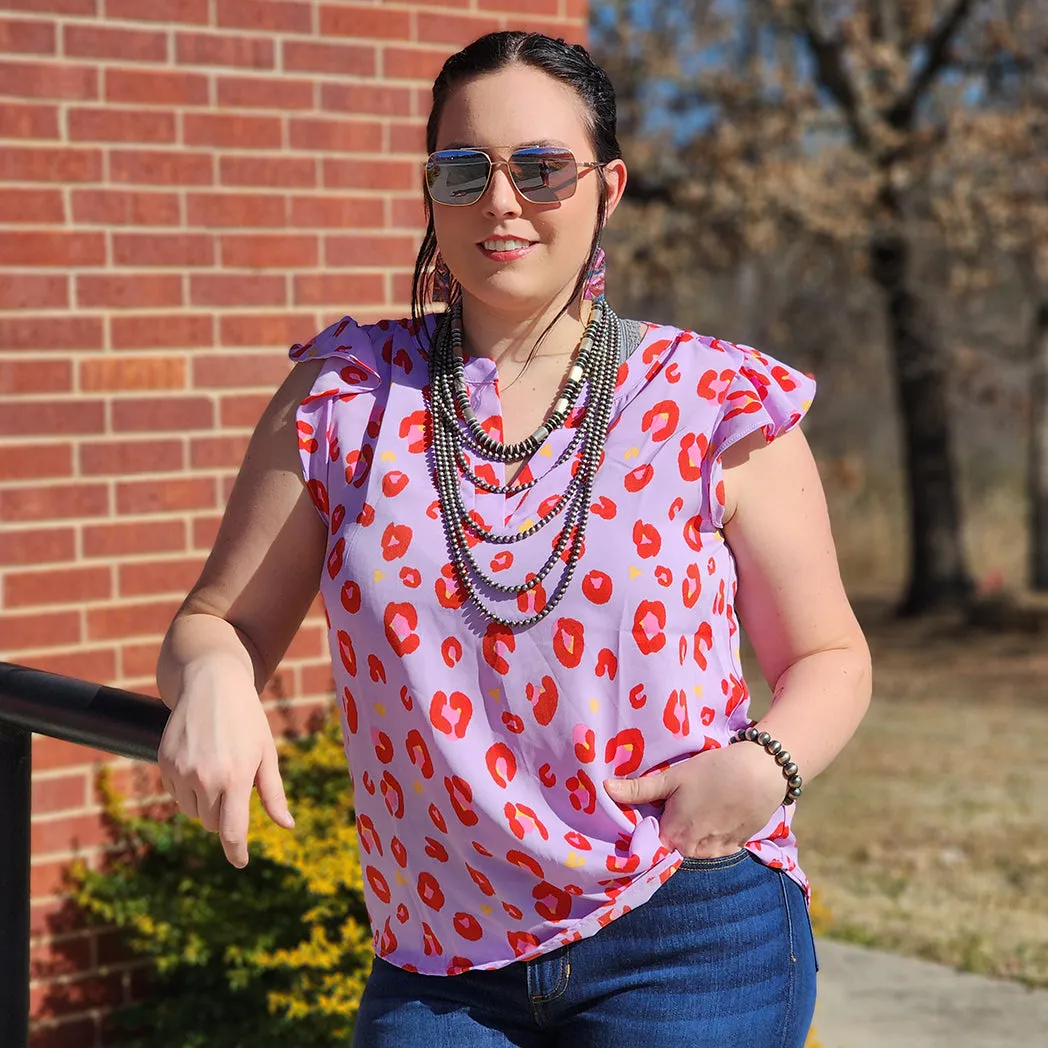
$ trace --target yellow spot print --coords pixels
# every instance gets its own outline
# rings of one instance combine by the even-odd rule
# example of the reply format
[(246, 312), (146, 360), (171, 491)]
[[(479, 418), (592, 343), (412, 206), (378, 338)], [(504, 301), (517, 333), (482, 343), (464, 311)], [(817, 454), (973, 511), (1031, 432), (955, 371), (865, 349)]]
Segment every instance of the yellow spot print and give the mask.
[(420, 795), (424, 793), (424, 785), (418, 780), (414, 780), (413, 787), (416, 793)]
[(386, 709), (384, 703), (375, 703), (373, 707), (375, 711), (379, 716), (384, 717), (386, 713)]
[(635, 566), (631, 566), (629, 570), (629, 576), (631, 580), (636, 578), (642, 574), (641, 570)]
[(518, 531), (522, 532), (533, 526), (533, 522), (530, 518), (525, 521), (519, 526)]
[(395, 880), (398, 885), (403, 886), (408, 883), (406, 878), (402, 871), (398, 870), (395, 876)]
[(589, 704), (592, 712), (596, 713), (599, 707), (599, 703), (596, 698), (591, 699)]
[(501, 690), (496, 688), (497, 689), (489, 689), (488, 694), (494, 701), (499, 702), (501, 701)]
[(378, 569), (374, 569), (374, 582), (377, 583), (381, 581), (385, 578), (385, 573)]
[(539, 453), (544, 457), (551, 457), (552, 453), (552, 449), (551, 449), (548, 444), (542, 446)]
[(635, 447), (632, 447), (625, 452), (624, 457), (626, 461), (636, 458), (639, 454), (639, 449)]
[(480, 908), (482, 912), (485, 916), (490, 916), (493, 911), (492, 907), (486, 904), (480, 904)]
[(694, 693), (697, 699), (701, 699), (703, 695), (703, 686), (700, 684), (693, 687)]
[(380, 460), (384, 462), (392, 462), (396, 461), (396, 457), (395, 453), (391, 450), (387, 450), (382, 453)]
[(569, 851), (566, 861), (566, 865), (570, 868), (578, 868), (584, 866), (585, 862), (585, 858), (579, 855), (574, 851)]

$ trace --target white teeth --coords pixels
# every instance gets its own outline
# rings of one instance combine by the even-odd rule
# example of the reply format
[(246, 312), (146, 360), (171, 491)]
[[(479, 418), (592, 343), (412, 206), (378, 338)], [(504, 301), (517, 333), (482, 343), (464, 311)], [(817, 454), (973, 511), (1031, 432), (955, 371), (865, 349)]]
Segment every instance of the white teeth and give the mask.
[(507, 251), (530, 246), (530, 242), (522, 240), (488, 240), (483, 242), (483, 247), (489, 251)]

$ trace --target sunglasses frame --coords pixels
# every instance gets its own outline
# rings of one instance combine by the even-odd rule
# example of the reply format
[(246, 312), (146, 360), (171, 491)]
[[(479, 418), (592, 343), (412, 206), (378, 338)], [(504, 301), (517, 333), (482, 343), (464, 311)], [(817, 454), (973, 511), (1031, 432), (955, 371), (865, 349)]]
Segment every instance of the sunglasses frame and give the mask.
[[(534, 204), (555, 204), (572, 198), (577, 190), (578, 182), (585, 170), (605, 168), (607, 164), (595, 161), (579, 161), (571, 150), (564, 147), (545, 147), (541, 146), (523, 147), (496, 146), (486, 149), (467, 147), (456, 149), (439, 150), (430, 154), (423, 163), (423, 175), (428, 198), (437, 205), (454, 207), (471, 206), (481, 200), (490, 187), (491, 179), (496, 167), (505, 167), (514, 191), (523, 199)], [(547, 148), (552, 152), (565, 153), (571, 156), (576, 168), (575, 178), (567, 195), (550, 200), (534, 201), (519, 188), (510, 165), (514, 155), (518, 153)], [(484, 185), (474, 200), (458, 202), (447, 202), (436, 199), (432, 194), (428, 176), (429, 166), (434, 156), (447, 153), (470, 154), (480, 154), (488, 160), (488, 174)], [(491, 152), (503, 152), (509, 150), (511, 155), (506, 159), (496, 159), (491, 156)]]

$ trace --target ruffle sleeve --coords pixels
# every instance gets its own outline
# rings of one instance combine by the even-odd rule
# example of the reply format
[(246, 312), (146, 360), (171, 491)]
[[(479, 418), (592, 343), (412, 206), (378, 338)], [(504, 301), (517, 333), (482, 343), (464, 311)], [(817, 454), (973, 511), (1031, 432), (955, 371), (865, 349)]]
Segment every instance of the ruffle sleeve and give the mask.
[(724, 498), (722, 456), (731, 445), (759, 429), (763, 431), (765, 443), (769, 443), (796, 426), (807, 413), (815, 397), (816, 385), (814, 378), (748, 346), (714, 342), (713, 346), (724, 351), (729, 359), (713, 380), (723, 388), (721, 408), (710, 439), (709, 452), (709, 488), (712, 523), (719, 529), (723, 524)]
[(376, 392), (383, 383), (378, 355), (368, 331), (351, 318), (344, 317), (303, 344), (290, 346), (289, 358), (296, 363), (324, 359), (308, 394), (301, 402), (296, 413), (299, 452), (304, 481), (316, 508), (326, 525), (330, 526), (329, 468), (332, 463), (345, 459), (348, 452), (360, 447), (372, 406), (361, 403), (358, 410), (340, 411), (336, 426), (333, 410), (336, 405), (349, 404), (364, 394)]

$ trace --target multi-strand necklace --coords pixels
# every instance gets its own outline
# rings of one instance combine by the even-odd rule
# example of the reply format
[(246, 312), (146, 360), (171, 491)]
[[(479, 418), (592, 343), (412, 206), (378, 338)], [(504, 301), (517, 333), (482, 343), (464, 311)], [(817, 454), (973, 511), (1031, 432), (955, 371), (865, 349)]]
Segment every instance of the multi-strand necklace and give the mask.
[[(462, 351), (461, 300), (448, 309), (436, 331), (429, 361), (436, 482), (446, 535), (455, 571), (471, 602), (486, 618), (508, 627), (526, 628), (545, 618), (559, 603), (571, 583), (582, 549), (594, 482), (606, 440), (620, 355), (620, 325), (614, 312), (603, 299), (596, 302), (559, 398), (547, 418), (527, 439), (505, 444), (485, 431), (469, 402)], [(479, 477), (471, 465), (468, 454), (506, 463), (528, 460), (546, 441), (551, 433), (563, 426), (585, 387), (585, 411), (557, 465), (577, 453), (577, 460), (564, 489), (554, 505), (531, 524), (510, 535), (493, 532), (474, 519), (465, 506), (461, 491), (461, 474), (482, 490), (507, 496), (519, 495), (534, 486), (540, 477), (519, 483), (493, 484)], [(470, 549), (476, 540), (501, 545), (517, 543), (534, 535), (563, 514), (560, 534), (543, 566), (522, 584), (506, 584), (484, 572)], [(539, 611), (525, 618), (508, 619), (488, 605), (478, 589), (478, 581), (492, 590), (521, 597), (542, 584), (560, 560), (565, 564), (553, 591)]]

